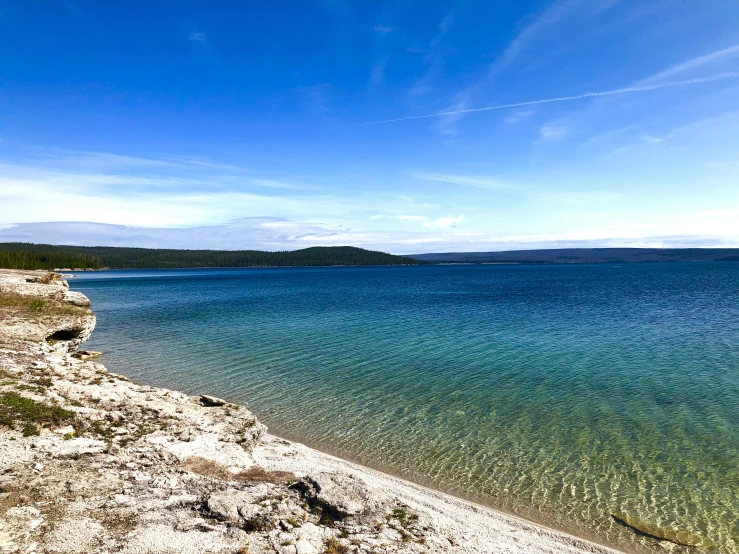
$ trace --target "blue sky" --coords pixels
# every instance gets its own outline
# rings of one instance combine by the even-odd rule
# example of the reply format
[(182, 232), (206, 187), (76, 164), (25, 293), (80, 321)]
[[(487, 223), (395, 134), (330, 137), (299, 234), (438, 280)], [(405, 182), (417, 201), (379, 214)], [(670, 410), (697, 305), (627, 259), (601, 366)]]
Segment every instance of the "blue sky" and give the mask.
[(316, 0), (257, 2), (4, 0), (0, 10), (0, 241), (183, 247), (292, 249), (315, 245), (350, 244), (401, 253), (571, 246), (739, 246), (739, 3), (734, 1), (686, 2), (673, 0), (425, 1)]

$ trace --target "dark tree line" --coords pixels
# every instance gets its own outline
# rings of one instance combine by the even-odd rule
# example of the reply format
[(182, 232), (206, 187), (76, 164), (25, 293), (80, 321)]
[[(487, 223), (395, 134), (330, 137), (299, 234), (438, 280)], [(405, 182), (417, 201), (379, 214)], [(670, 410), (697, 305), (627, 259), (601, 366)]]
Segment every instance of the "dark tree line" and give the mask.
[(28, 269), (52, 269), (56, 268), (91, 269), (107, 268), (118, 269), (175, 268), (240, 267), (332, 266), (357, 266), (419, 264), (414, 259), (352, 247), (313, 247), (300, 250), (279, 252), (247, 251), (185, 250), (106, 247), (55, 246), (19, 243), (0, 243), (0, 267)]
[(0, 268), (36, 270), (40, 269), (49, 270), (64, 268), (87, 269), (100, 269), (100, 259), (96, 256), (58, 251), (35, 251), (35, 252), (24, 250), (12, 251), (0, 250)]

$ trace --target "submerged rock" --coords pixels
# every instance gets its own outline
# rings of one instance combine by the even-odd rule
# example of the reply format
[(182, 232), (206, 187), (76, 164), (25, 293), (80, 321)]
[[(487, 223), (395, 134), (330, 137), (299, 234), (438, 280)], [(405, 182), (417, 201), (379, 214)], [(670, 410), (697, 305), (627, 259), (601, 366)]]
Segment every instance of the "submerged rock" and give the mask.
[(688, 530), (665, 527), (646, 521), (641, 520), (624, 512), (615, 512), (611, 514), (616, 521), (629, 527), (641, 534), (660, 540), (665, 540), (682, 546), (705, 547), (709, 547), (714, 545), (713, 541), (697, 533)]

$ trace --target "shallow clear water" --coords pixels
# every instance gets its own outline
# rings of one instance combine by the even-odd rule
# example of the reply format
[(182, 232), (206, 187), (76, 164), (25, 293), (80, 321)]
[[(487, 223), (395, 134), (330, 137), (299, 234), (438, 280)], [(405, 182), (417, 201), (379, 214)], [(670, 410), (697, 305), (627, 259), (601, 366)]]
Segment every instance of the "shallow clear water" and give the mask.
[(716, 543), (703, 552), (739, 553), (739, 263), (539, 266), (450, 266), (371, 268), (119, 271), (79, 274), (70, 285), (91, 297), (99, 324), (88, 347), (103, 350), (107, 367), (140, 381), (196, 393), (207, 392), (248, 404), (275, 433), (586, 536), (638, 551), (664, 551), (653, 538), (640, 537), (610, 518), (616, 510), (659, 525), (692, 531)]

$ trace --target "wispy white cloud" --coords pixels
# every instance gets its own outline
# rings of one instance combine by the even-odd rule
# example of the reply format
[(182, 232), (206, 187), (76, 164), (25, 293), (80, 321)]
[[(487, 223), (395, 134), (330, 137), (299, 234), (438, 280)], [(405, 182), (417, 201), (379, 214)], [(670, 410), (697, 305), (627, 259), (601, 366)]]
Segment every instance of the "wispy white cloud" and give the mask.
[(439, 25), (439, 29), (442, 34), (448, 34), (454, 22), (454, 11), (449, 11), (445, 16)]
[(205, 44), (207, 39), (206, 34), (202, 32), (196, 31), (192, 31), (194, 32), (190, 32), (188, 36), (188, 40), (202, 44)]
[(664, 89), (709, 83), (725, 80), (739, 78), (739, 72), (727, 72), (700, 78), (650, 85), (635, 86), (604, 91), (580, 93), (576, 95), (505, 104), (476, 108), (444, 111), (428, 114), (391, 119), (339, 126), (343, 127), (353, 127), (369, 125), (375, 125), (413, 120), (431, 118), (440, 118), (458, 115), (501, 110), (513, 108), (572, 101), (625, 94), (649, 92)]
[(739, 247), (738, 208), (682, 215), (674, 218), (666, 227), (662, 224), (634, 226), (607, 226), (561, 232), (539, 233), (505, 233), (462, 231), (454, 227), (464, 221), (463, 215), (437, 218), (417, 231), (367, 231), (275, 217), (251, 217), (235, 219), (221, 224), (170, 228), (155, 228), (140, 223), (136, 225), (118, 225), (84, 222), (60, 222), (26, 223), (0, 226), (0, 241), (16, 241), (54, 244), (105, 245), (171, 248), (248, 249), (289, 250), (320, 245), (351, 245), (403, 254), (428, 252), (463, 251), (495, 251), (517, 249), (581, 247), (685, 247), (708, 246)]
[[(0, 206), (0, 224), (13, 223), (22, 213), (25, 220), (38, 221), (79, 217), (79, 205), (101, 221), (161, 225), (173, 225), (222, 220), (231, 216), (266, 209), (273, 212), (279, 206), (284, 210), (302, 211), (300, 198), (317, 197), (322, 188), (289, 180), (270, 178), (236, 166), (208, 162), (204, 160), (164, 159), (160, 160), (102, 153), (58, 151), (54, 150), (14, 163), (0, 163)], [(327, 206), (324, 194), (315, 204)]]
[(739, 208), (684, 214), (669, 221), (637, 226), (607, 226), (560, 232), (538, 233), (515, 233), (462, 231), (454, 227), (466, 219), (462, 215), (437, 218), (418, 230), (387, 231), (389, 230), (367, 231), (276, 217), (246, 217), (212, 225), (157, 228), (136, 221), (126, 226), (79, 221), (27, 223), (0, 226), (0, 241), (15, 241), (56, 244), (131, 246), (161, 248), (251, 249), (288, 250), (321, 245), (351, 245), (403, 254), (429, 252), (460, 251), (493, 251), (514, 249), (627, 246), (678, 247), (712, 246), (739, 247)]
[(379, 24), (374, 27), (374, 31), (378, 34), (382, 35), (386, 35), (392, 33), (395, 29), (392, 27), (380, 24)]
[(417, 51), (426, 53), (424, 60), (427, 66), (424, 75), (417, 79), (411, 87), (409, 93), (412, 97), (426, 94), (432, 90), (433, 86), (433, 81), (442, 74), (444, 65), (444, 38), (449, 32), (453, 24), (454, 17), (453, 11), (449, 11), (438, 25), (438, 31), (429, 44), (427, 49)]
[(331, 111), (331, 104), (330, 97), (332, 88), (330, 83), (321, 83), (319, 84), (298, 86), (295, 90), (300, 97), (303, 104), (308, 111), (320, 116), (327, 116)]
[(491, 73), (501, 71), (511, 66), (539, 37), (542, 32), (571, 16), (588, 17), (599, 13), (617, 4), (621, 0), (561, 0), (555, 2), (550, 6), (536, 15), (513, 39), (496, 61), (492, 65), (490, 69)]
[(507, 125), (512, 125), (525, 120), (532, 116), (534, 112), (531, 110), (520, 110), (515, 113), (507, 117), (503, 120)]
[(494, 190), (511, 189), (516, 187), (511, 184), (494, 178), (474, 176), (448, 174), (426, 173), (415, 173), (411, 175), (418, 179), (460, 185), (470, 187)]
[(379, 86), (383, 84), (385, 76), (385, 69), (387, 65), (388, 61), (388, 56), (382, 56), (372, 67), (370, 74), (370, 80), (371, 84), (375, 86)]
[(739, 45), (735, 45), (730, 47), (712, 52), (708, 54), (691, 59), (664, 70), (643, 80), (640, 84), (647, 84), (669, 77), (673, 77), (678, 74), (712, 65), (717, 63), (724, 62), (739, 58)]
[(540, 141), (549, 142), (554, 142), (563, 140), (567, 136), (568, 132), (568, 128), (564, 126), (560, 125), (555, 125), (549, 124), (541, 127), (539, 131)]
[(272, 180), (251, 178), (249, 182), (254, 185), (267, 188), (288, 190), (292, 190), (296, 191), (301, 190), (320, 190), (320, 187), (317, 187), (309, 185), (298, 184)]
[(432, 221), (425, 221), (423, 224), (424, 227), (432, 229), (435, 228), (440, 229), (444, 229), (456, 227), (460, 223), (465, 219), (465, 215), (461, 215), (454, 217), (443, 217), (435, 219)]

